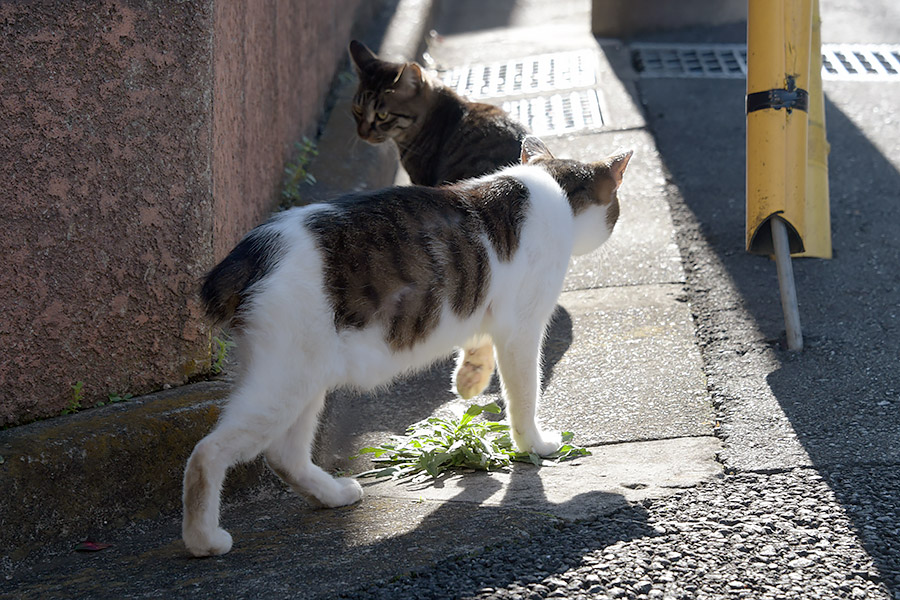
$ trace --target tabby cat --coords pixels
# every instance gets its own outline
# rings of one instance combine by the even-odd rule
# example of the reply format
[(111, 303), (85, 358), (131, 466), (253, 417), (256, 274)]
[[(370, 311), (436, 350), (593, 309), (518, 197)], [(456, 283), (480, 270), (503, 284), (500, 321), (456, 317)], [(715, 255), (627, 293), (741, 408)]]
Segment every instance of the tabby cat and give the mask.
[[(375, 145), (391, 139), (398, 147), (402, 164), (413, 184), (433, 186), (481, 176), (518, 161), (521, 143), (528, 131), (497, 106), (467, 101), (445, 86), (427, 76), (421, 66), (414, 62), (396, 63), (381, 60), (363, 44), (355, 40), (350, 42), (349, 49), (359, 80), (352, 106), (359, 137)], [(459, 354), (453, 383), (459, 394), (466, 399), (482, 393), (489, 383), (494, 371), (494, 352), (489, 338), (476, 339)]]
[(188, 461), (184, 477), (183, 541), (194, 556), (221, 555), (232, 548), (232, 536), (219, 526), (220, 491), (228, 468), (263, 453), (269, 466), (296, 491), (320, 506), (334, 507), (356, 503), (363, 495), (356, 479), (333, 477), (311, 462), (311, 447), (326, 393), (344, 385), (364, 390), (385, 384), (397, 376), (425, 366), (471, 340), (488, 335), (494, 342), (514, 442), (519, 450), (547, 455), (559, 449), (560, 435), (542, 430), (536, 421), (541, 343), (559, 294), (571, 255), (589, 252), (609, 238), (619, 213), (617, 194), (631, 151), (590, 164), (554, 158), (538, 138), (528, 137), (521, 146), (521, 164), (491, 175), (439, 188), (412, 186), (349, 195), (328, 204), (315, 204), (284, 211), (250, 232), (206, 277), (201, 295), (210, 318), (230, 322), (238, 335), (243, 371), (215, 429), (198, 443)]

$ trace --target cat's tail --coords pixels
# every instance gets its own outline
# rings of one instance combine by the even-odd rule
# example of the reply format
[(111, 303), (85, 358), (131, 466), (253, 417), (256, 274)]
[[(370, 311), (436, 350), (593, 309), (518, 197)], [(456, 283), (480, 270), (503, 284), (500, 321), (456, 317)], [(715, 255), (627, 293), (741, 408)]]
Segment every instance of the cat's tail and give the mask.
[(265, 277), (274, 267), (280, 254), (279, 235), (264, 224), (247, 234), (227, 256), (206, 275), (201, 290), (200, 295), (208, 317), (216, 323), (231, 322), (241, 306), (253, 292), (255, 285)]

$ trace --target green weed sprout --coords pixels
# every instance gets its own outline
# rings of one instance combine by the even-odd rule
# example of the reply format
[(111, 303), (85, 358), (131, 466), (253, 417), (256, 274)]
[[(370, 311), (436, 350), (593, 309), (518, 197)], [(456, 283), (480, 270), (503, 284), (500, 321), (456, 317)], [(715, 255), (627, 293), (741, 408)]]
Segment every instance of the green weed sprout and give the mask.
[(447, 469), (470, 469), (491, 471), (509, 468), (512, 462), (529, 462), (539, 466), (546, 460), (562, 461), (590, 455), (589, 450), (569, 444), (574, 435), (570, 432), (562, 432), (563, 446), (554, 454), (544, 459), (532, 453), (514, 451), (508, 424), (474, 419), (484, 412), (499, 414), (501, 409), (494, 402), (484, 405), (472, 404), (460, 419), (447, 419), (432, 417), (410, 426), (406, 436), (394, 436), (389, 442), (376, 447), (363, 447), (353, 459), (367, 453), (373, 455), (373, 462), (386, 465), (360, 473), (357, 477), (390, 477), (397, 479), (408, 477), (424, 472), (434, 478)]
[(306, 169), (318, 153), (315, 142), (304, 136), (301, 141), (295, 144), (295, 155), (292, 161), (288, 162), (284, 171), (284, 180), (281, 194), (282, 198), (281, 208), (285, 208), (304, 204), (301, 186), (316, 184), (316, 178)]
[(72, 391), (72, 395), (65, 409), (62, 410), (61, 414), (63, 415), (72, 414), (79, 411), (82, 407), (81, 402), (83, 399), (83, 391), (84, 381), (79, 381), (71, 386)]
[(224, 364), (230, 349), (237, 344), (226, 336), (221, 337), (213, 336), (212, 341), (215, 346), (215, 355), (211, 367), (212, 372), (215, 374), (220, 374), (224, 369)]

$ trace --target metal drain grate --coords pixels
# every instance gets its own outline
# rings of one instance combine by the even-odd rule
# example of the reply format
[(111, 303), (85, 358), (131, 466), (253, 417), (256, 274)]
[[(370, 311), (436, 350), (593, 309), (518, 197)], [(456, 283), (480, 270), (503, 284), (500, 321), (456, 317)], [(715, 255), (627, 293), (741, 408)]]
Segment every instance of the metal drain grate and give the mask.
[(468, 99), (499, 98), (504, 96), (551, 92), (596, 85), (597, 56), (591, 51), (579, 51), (535, 56), (527, 58), (489, 64), (471, 65), (442, 72), (438, 74), (443, 83)]
[(860, 78), (877, 79), (895, 79), (900, 80), (900, 46), (872, 45), (823, 45), (823, 78), (838, 79), (856, 79)]
[[(703, 45), (681, 44), (657, 44), (648, 43), (631, 45), (633, 65), (642, 77), (719, 78), (745, 78), (747, 69), (747, 52), (745, 44), (713, 44)], [(823, 78), (834, 80), (900, 80), (900, 46), (872, 45), (824, 44), (822, 50)]]
[(443, 83), (470, 100), (504, 100), (501, 107), (537, 135), (554, 135), (589, 129), (596, 129), (605, 126), (602, 94), (597, 88), (598, 57), (594, 51), (577, 51), (540, 55), (503, 62), (469, 65), (436, 73)]
[(594, 88), (549, 96), (541, 96), (504, 102), (502, 108), (514, 118), (525, 125), (537, 136), (563, 134), (588, 129), (596, 129), (604, 125), (599, 94)]
[(632, 61), (636, 70), (644, 77), (689, 77), (712, 78), (743, 78), (746, 74), (746, 49), (744, 45), (731, 44), (709, 45), (677, 45), (633, 44), (632, 49)]

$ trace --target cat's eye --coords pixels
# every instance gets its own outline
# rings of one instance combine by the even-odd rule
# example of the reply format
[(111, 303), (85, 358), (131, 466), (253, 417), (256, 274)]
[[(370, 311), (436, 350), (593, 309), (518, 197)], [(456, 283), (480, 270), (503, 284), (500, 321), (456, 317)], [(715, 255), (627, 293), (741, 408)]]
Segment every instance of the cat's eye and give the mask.
[(362, 114), (362, 108), (358, 105), (353, 105), (352, 107), (352, 111), (354, 115), (361, 116)]
[(388, 113), (386, 112), (378, 112), (377, 114), (376, 112), (376, 117), (381, 120), (383, 120), (387, 118), (388, 117)]

